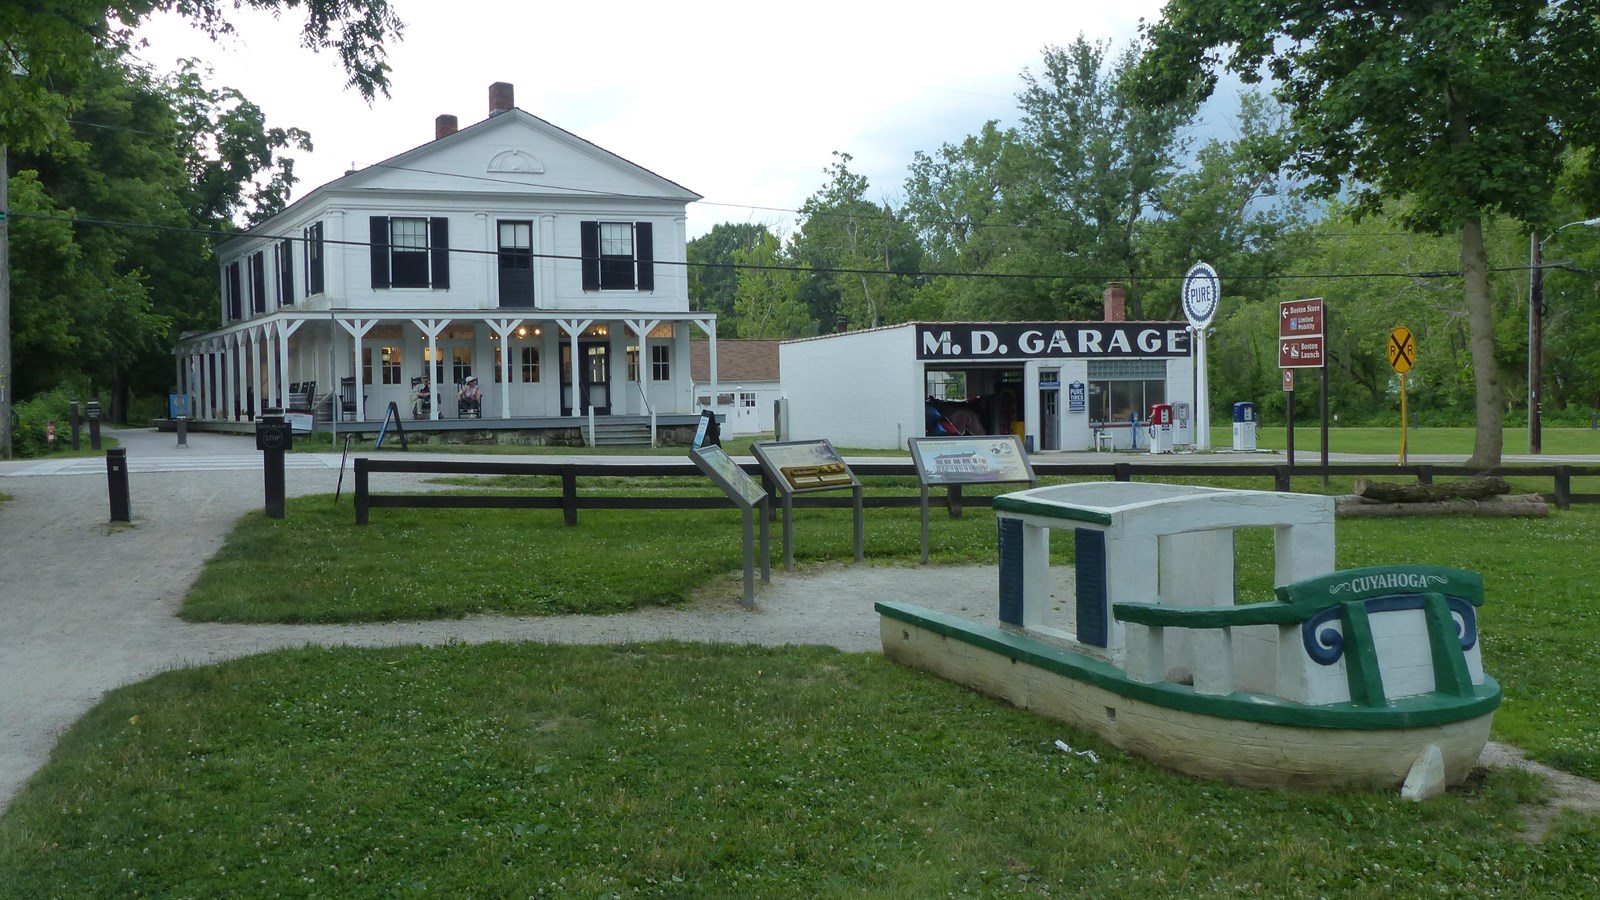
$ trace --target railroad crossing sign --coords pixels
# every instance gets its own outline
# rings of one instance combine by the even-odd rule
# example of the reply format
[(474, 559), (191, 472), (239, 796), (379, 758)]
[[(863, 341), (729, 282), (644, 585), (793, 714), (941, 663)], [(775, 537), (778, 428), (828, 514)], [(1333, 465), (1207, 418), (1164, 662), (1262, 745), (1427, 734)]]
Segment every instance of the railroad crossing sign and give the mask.
[(1417, 345), (1414, 337), (1406, 326), (1396, 326), (1390, 333), (1387, 345), (1387, 359), (1395, 371), (1401, 374), (1407, 373), (1413, 367), (1417, 353)]

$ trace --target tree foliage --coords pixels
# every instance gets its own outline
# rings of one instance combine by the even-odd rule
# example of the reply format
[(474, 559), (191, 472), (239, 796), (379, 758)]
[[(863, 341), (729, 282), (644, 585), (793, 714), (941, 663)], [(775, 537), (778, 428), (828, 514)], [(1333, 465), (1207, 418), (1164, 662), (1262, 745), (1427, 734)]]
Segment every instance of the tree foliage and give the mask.
[(800, 295), (806, 273), (790, 265), (782, 250), (782, 243), (776, 235), (763, 231), (756, 246), (735, 250), (732, 255), (737, 271), (734, 311), (738, 337), (748, 339), (775, 339), (800, 337), (815, 333), (815, 325)]
[(295, 130), (264, 129), (259, 110), (234, 91), (210, 89), (192, 65), (165, 79), (104, 54), (94, 64), (80, 68), (77, 81), (57, 83), (76, 111), (67, 131), (44, 152), (21, 152), (12, 156), (12, 286), (14, 367), (18, 396), (24, 397), (72, 381), (106, 397), (110, 418), (122, 420), (130, 392), (164, 393), (173, 375), (168, 349), (176, 331), (210, 325), (216, 314), (216, 273), (210, 250), (212, 233), (232, 229), (235, 214), (267, 213), (286, 200), (293, 178), (279, 152), (302, 136)]
[(234, 32), (226, 13), (241, 6), (304, 15), (299, 42), (312, 50), (331, 50), (339, 56), (351, 86), (369, 100), (388, 89), (385, 43), (400, 38), (402, 24), (385, 0), (197, 0), (52, 0), (44, 3), (0, 3), (0, 61), (14, 77), (0, 77), (0, 142), (26, 150), (41, 150), (64, 136), (76, 98), (59, 90), (60, 83), (80, 81), (108, 53), (119, 56), (134, 43), (134, 30), (155, 12), (177, 12), (214, 38)]
[(1600, 115), (1600, 10), (1595, 2), (1367, 0), (1331, 7), (1283, 0), (1173, 0), (1146, 33), (1148, 51), (1139, 69), (1143, 98), (1158, 103), (1185, 95), (1198, 77), (1209, 90), (1223, 68), (1252, 83), (1270, 77), (1276, 95), (1289, 109), (1294, 139), (1284, 146), (1283, 159), (1325, 198), (1347, 192), (1357, 213), (1371, 213), (1403, 200), (1402, 222), (1423, 233), (1456, 232), (1470, 332), (1478, 428), (1472, 463), (1487, 467), (1500, 461), (1503, 401), (1495, 352), (1495, 327), (1483, 227), (1485, 217), (1498, 214), (1537, 225), (1548, 212), (1566, 148), (1595, 144)]
[(687, 242), (688, 291), (691, 308), (718, 314), (718, 336), (728, 338), (737, 336), (735, 303), (740, 281), (740, 272), (735, 266), (735, 253), (749, 251), (762, 245), (770, 235), (767, 226), (761, 223), (718, 223), (707, 233)]
[(910, 228), (887, 202), (879, 204), (867, 199), (868, 179), (850, 170), (851, 154), (835, 151), (834, 160), (824, 171), (828, 181), (804, 203), (800, 211), (803, 218), (799, 234), (791, 241), (791, 259), (815, 271), (801, 291), (814, 320), (825, 324), (841, 314), (860, 326), (873, 327), (902, 320), (896, 309), (909, 298), (913, 285), (904, 274), (920, 269), (921, 248)]

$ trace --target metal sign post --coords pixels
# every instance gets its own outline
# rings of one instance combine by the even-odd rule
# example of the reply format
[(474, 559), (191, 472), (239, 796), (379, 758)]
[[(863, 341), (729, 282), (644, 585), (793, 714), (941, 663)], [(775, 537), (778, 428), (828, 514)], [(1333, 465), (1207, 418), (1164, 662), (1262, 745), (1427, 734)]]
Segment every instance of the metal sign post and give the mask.
[(285, 454), (292, 444), (292, 427), (286, 423), (280, 410), (273, 409), (263, 416), (256, 426), (256, 437), (257, 449), (263, 452), (264, 490), (264, 513), (266, 517), (280, 519), (285, 518)]
[(1181, 292), (1183, 309), (1195, 337), (1194, 351), (1195, 355), (1195, 448), (1199, 450), (1211, 450), (1209, 406), (1209, 383), (1207, 353), (1207, 329), (1214, 316), (1220, 301), (1220, 280), (1215, 270), (1205, 262), (1197, 262), (1185, 275)]
[(863, 496), (861, 483), (827, 440), (803, 441), (764, 442), (753, 445), (752, 449), (767, 480), (777, 487), (783, 501), (783, 551), (785, 572), (793, 572), (793, 499), (796, 494), (852, 488), (854, 520), (853, 525), (854, 557), (857, 564), (864, 560), (863, 535), (864, 531)]
[[(1322, 297), (1280, 302), (1280, 357), (1279, 364), (1281, 369), (1308, 368), (1322, 368), (1322, 433), (1321, 466), (1325, 485), (1328, 466), (1327, 429), (1327, 384), (1324, 309)], [(1293, 418), (1294, 396), (1291, 388), (1288, 397), (1287, 407), (1288, 431), (1287, 443), (1288, 461), (1291, 468), (1294, 464), (1294, 427)]]
[[(1015, 435), (913, 437), (908, 442), (921, 486), (921, 560), (924, 565), (929, 562), (929, 486), (945, 485), (951, 499), (958, 499), (962, 484), (1025, 482), (1031, 486), (1038, 482), (1025, 451), (1022, 439)], [(959, 516), (958, 507), (951, 507), (952, 519)]]
[(754, 607), (754, 548), (755, 538), (753, 517), (759, 509), (760, 524), (761, 583), (770, 583), (770, 497), (757, 481), (735, 463), (718, 445), (708, 444), (691, 450), (690, 457), (696, 466), (709, 477), (742, 512), (744, 549), (744, 587), (743, 606)]
[(1390, 333), (1386, 349), (1387, 359), (1399, 378), (1401, 426), (1401, 436), (1398, 460), (1398, 464), (1402, 466), (1406, 464), (1407, 452), (1406, 375), (1412, 368), (1417, 356), (1417, 345), (1414, 337), (1406, 326), (1396, 326)]

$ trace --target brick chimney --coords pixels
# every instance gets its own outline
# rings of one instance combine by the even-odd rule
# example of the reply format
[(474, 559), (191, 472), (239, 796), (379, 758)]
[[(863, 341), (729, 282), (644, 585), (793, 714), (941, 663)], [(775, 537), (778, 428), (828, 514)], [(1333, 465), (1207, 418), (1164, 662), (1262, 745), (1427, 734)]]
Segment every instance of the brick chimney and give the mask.
[(511, 83), (503, 82), (495, 82), (489, 86), (489, 116), (491, 117), (515, 108), (514, 93), (514, 87)]
[(458, 118), (453, 115), (446, 114), (436, 117), (435, 124), (435, 140), (440, 139), (456, 133), (458, 129)]
[(1121, 322), (1126, 321), (1126, 294), (1123, 285), (1119, 282), (1112, 282), (1107, 285), (1103, 295), (1103, 320), (1107, 322)]
[(844, 315), (836, 315), (834, 322), (834, 333), (844, 333), (848, 331), (849, 318)]

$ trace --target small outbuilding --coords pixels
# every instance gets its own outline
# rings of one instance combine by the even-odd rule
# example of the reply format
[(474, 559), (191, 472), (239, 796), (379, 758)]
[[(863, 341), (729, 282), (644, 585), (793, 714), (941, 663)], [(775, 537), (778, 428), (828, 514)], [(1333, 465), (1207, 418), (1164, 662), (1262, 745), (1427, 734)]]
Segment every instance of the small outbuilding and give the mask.
[(1123, 289), (1117, 285), (1107, 289), (1103, 322), (916, 322), (784, 342), (779, 346), (784, 395), (784, 437), (828, 437), (837, 447), (904, 448), (911, 437), (945, 434), (1017, 434), (1034, 450), (1145, 449), (1151, 439), (1146, 427), (1153, 405), (1171, 404), (1174, 445), (1192, 444), (1195, 383), (1190, 330), (1185, 322), (1125, 322)]
[[(724, 433), (740, 435), (767, 433), (775, 430), (774, 414), (776, 402), (782, 395), (779, 360), (779, 340), (723, 340), (715, 342), (695, 340), (689, 343), (691, 377), (698, 407), (712, 409), (722, 419)], [(715, 353), (716, 366), (711, 365)]]

